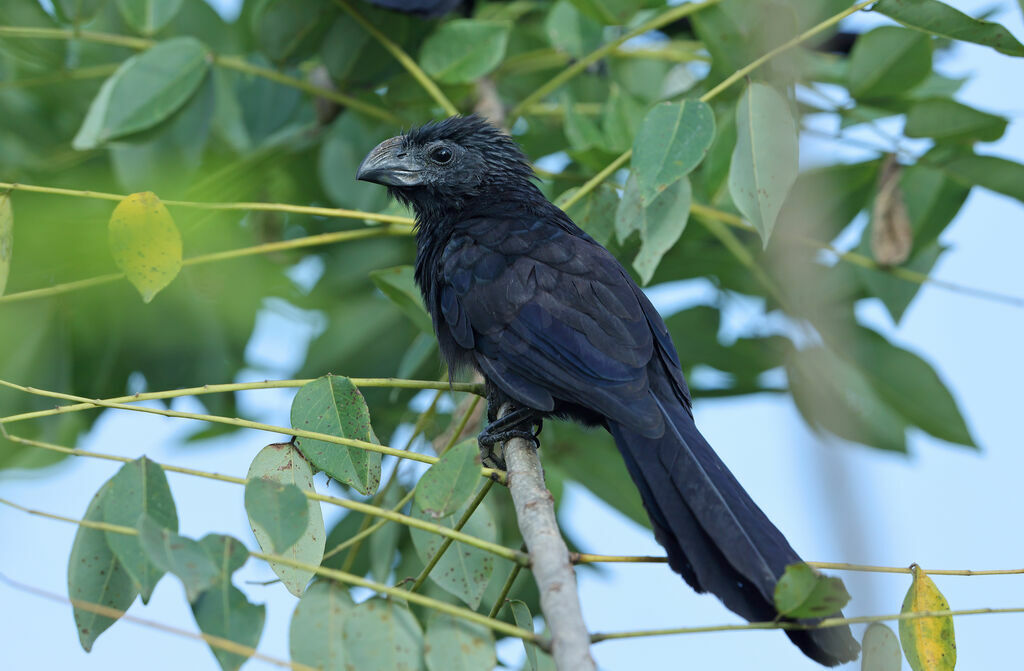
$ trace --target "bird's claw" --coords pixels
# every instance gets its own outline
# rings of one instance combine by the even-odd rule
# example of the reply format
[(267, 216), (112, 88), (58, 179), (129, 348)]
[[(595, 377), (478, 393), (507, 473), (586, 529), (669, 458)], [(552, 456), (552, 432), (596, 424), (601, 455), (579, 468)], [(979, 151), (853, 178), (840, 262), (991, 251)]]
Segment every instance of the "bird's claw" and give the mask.
[(479, 434), (478, 439), (482, 464), (487, 467), (506, 471), (507, 466), (504, 458), (503, 447), (506, 442), (514, 438), (520, 438), (533, 443), (535, 449), (540, 448), (540, 442), (537, 436), (543, 424), (538, 421), (532, 426), (537, 430), (510, 429), (502, 431), (493, 432), (485, 430)]

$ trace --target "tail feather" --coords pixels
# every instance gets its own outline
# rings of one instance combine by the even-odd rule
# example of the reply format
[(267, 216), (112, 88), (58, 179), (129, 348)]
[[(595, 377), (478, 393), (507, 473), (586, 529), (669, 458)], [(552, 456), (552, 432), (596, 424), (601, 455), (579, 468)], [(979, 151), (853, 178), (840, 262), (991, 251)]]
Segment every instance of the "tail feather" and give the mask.
[[(671, 567), (699, 592), (709, 591), (720, 598), (727, 607), (750, 621), (766, 621), (778, 617), (773, 602), (774, 587), (787, 566), (802, 560), (745, 491), (696, 428), (692, 418), (681, 405), (664, 403), (652, 393), (666, 420), (666, 431), (660, 438), (649, 438), (619, 423), (608, 424), (648, 512), (657, 539), (666, 549)], [(856, 658), (859, 648), (847, 626), (814, 630), (786, 630), (787, 635), (807, 656), (824, 665), (833, 666)]]

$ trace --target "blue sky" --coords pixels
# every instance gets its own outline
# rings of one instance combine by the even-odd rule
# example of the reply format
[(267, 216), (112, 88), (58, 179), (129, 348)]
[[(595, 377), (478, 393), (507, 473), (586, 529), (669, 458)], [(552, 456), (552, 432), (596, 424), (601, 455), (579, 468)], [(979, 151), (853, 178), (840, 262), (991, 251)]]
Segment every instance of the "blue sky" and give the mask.
[[(1010, 568), (1024, 565), (1024, 539), (1019, 531), (1024, 465), (1024, 440), (1021, 436), (1024, 310), (925, 286), (897, 329), (878, 301), (863, 301), (858, 317), (932, 362), (959, 402), (982, 450), (973, 452), (914, 433), (907, 457), (823, 439), (808, 432), (788, 397), (768, 396), (696, 402), (696, 417), (704, 433), (745, 486), (806, 559), (890, 565), (920, 564), (926, 568)], [(90, 656), (79, 649), (69, 607), (0, 587), (0, 634), (6, 669), (120, 669), (145, 664), (147, 669), (216, 668), (207, 646), (123, 622), (102, 635)], [(610, 566), (600, 576), (582, 573), (580, 587), (587, 624), (593, 632), (737, 622), (713, 597), (697, 595), (663, 565)], [(934, 274), (946, 281), (1024, 296), (1020, 250), (1024, 249), (1024, 206), (1008, 198), (976, 189), (941, 241), (952, 248), (938, 263)], [(601, 669), (703, 668), (816, 669), (780, 632), (739, 632), (606, 642), (592, 648)], [(106, 412), (79, 447), (136, 457), (144, 452), (159, 461), (242, 476), (266, 435), (250, 432), (183, 448), (179, 438), (194, 427), (159, 417)], [(960, 45), (942, 67), (947, 74), (975, 75), (959, 96), (973, 105), (1012, 118), (1005, 138), (978, 150), (1024, 161), (1024, 63), (978, 46)], [(12, 578), (61, 594), (66, 593), (66, 563), (75, 528), (0, 507), (0, 570)], [(116, 470), (112, 464), (92, 459), (69, 460), (45, 472), (0, 472), (0, 494), (26, 505), (79, 518), (93, 493)], [(598, 553), (662, 554), (648, 531), (629, 522), (580, 488), (568, 489), (562, 521), (585, 550)], [(253, 546), (238, 486), (169, 474), (185, 535), (198, 536), (211, 531), (234, 534)], [(1024, 622), (1024, 615), (982, 615), (957, 619), (956, 632), (961, 669), (1004, 668)], [(297, 363), (294, 343), (310, 336), (308, 328), (272, 310), (265, 311), (248, 353), (253, 377), (289, 376)], [(1024, 576), (1000, 577), (937, 577), (936, 582), (954, 608), (1024, 607)], [(854, 600), (845, 612), (852, 615), (898, 612), (910, 577), (843, 573)], [(260, 651), (287, 658), (287, 625), (295, 600), (278, 585), (245, 587), (252, 601), (268, 603), (268, 619)], [(162, 580), (149, 606), (134, 605), (132, 614), (195, 630), (179, 581)], [(246, 393), (244, 413), (271, 423), (286, 424), (291, 393), (283, 390)], [(236, 578), (236, 583), (273, 578), (266, 566), (251, 560)], [(836, 147), (808, 140), (801, 149), (806, 160), (835, 154)], [(1022, 38), (1024, 25), (1014, 2), (998, 18)], [(978, 13), (994, 5), (984, 0), (950, 1), (963, 11)], [(512, 643), (501, 648), (501, 659), (519, 664), (521, 647)], [(197, 402), (183, 399), (174, 408), (198, 408)], [(853, 25), (873, 25), (874, 17), (858, 17)], [(253, 660), (247, 669), (273, 668)], [(325, 507), (329, 525), (338, 515)], [(269, 334), (292, 328), (282, 339)]]

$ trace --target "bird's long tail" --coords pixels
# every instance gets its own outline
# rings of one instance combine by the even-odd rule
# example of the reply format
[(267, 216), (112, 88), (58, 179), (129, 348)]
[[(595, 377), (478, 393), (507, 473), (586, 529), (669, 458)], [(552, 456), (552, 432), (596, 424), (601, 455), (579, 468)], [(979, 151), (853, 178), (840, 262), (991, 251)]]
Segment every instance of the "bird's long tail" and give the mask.
[[(670, 565), (698, 592), (708, 591), (719, 597), (727, 607), (750, 621), (769, 621), (779, 616), (773, 605), (774, 587), (788, 564), (802, 561), (786, 540), (745, 491), (701, 435), (688, 411), (677, 401), (665, 402), (654, 396), (666, 420), (665, 431), (660, 438), (649, 438), (621, 424), (609, 422), (609, 429), (640, 492), (658, 540), (667, 550)], [(859, 648), (847, 626), (811, 630), (786, 630), (787, 635), (807, 656), (824, 665), (833, 666), (856, 658)]]

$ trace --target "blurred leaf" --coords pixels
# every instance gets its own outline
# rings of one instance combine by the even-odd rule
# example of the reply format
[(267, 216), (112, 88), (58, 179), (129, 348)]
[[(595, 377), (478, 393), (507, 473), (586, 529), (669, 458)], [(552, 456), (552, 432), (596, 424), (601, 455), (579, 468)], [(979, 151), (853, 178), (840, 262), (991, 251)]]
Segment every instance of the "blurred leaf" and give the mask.
[(812, 427), (826, 430), (842, 438), (879, 448), (902, 452), (906, 451), (904, 419), (891, 409), (860, 371), (825, 348), (814, 347), (792, 353), (786, 365), (791, 390), (797, 407), (803, 417)]
[[(619, 203), (619, 199), (614, 189), (606, 184), (602, 184), (567, 211), (577, 225), (594, 238), (600, 245), (607, 245), (613, 235), (615, 223), (615, 213)], [(563, 200), (573, 195), (578, 190), (573, 188), (563, 194), (559, 200)]]
[(798, 147), (796, 126), (785, 98), (768, 85), (752, 82), (740, 99), (736, 113), (737, 139), (730, 166), (729, 179), (730, 192), (736, 206), (757, 229), (766, 247), (777, 217), (789, 190), (796, 179), (798, 170)]
[(966, 186), (978, 185), (1024, 202), (1024, 165), (1010, 160), (992, 156), (966, 154), (957, 156), (941, 162), (940, 168), (957, 181)]
[[(956, 649), (953, 618), (948, 616), (906, 619), (899, 620), (899, 634), (903, 650), (913, 671), (953, 671), (956, 663)], [(949, 604), (928, 575), (919, 567), (913, 566), (913, 582), (906, 595), (900, 613), (907, 613), (950, 610)]]
[(891, 153), (883, 164), (880, 176), (878, 189), (873, 206), (871, 221), (871, 251), (876, 262), (884, 266), (898, 265), (906, 261), (910, 254), (913, 244), (912, 232), (908, 213), (900, 184), (902, 168)]
[(1013, 56), (1024, 56), (1024, 46), (1003, 26), (997, 23), (975, 19), (937, 0), (880, 0), (873, 9), (905, 25), (928, 33), (959, 40), (971, 42), (991, 47), (1002, 53)]
[(348, 612), (344, 626), (344, 642), (347, 668), (363, 671), (394, 671), (398, 669), (413, 671), (422, 671), (424, 645), (423, 634), (419, 624), (411, 613), (394, 602), (374, 598), (360, 604)]
[(567, 92), (563, 97), (563, 104), (565, 108), (564, 131), (571, 149), (584, 150), (594, 147), (601, 147), (606, 144), (604, 135), (594, 120), (587, 116), (576, 111), (573, 98)]
[[(403, 525), (389, 522), (373, 533), (369, 538), (370, 572), (373, 579), (384, 584), (388, 579), (395, 561), (395, 554), (401, 537), (405, 529)], [(394, 484), (388, 487), (380, 504), (383, 509), (394, 509), (406, 493), (402, 486)]]
[(1005, 131), (1007, 123), (1005, 118), (976, 110), (966, 105), (947, 99), (930, 99), (916, 103), (908, 110), (904, 132), (907, 137), (929, 137), (938, 140), (979, 141), (988, 142), (999, 139)]
[[(177, 532), (178, 522), (175, 504), (162, 468), (144, 456), (136, 460), (126, 463), (110, 481), (110, 489), (103, 497), (103, 522), (134, 528), (142, 515), (148, 515), (158, 526)], [(143, 548), (138, 536), (122, 534), (106, 531), (107, 542), (131, 578), (142, 597), (143, 603), (147, 603), (164, 570), (154, 565)]]
[(776, 584), (774, 592), (774, 604), (780, 615), (796, 619), (829, 617), (838, 613), (850, 600), (850, 596), (840, 579), (819, 574), (807, 564), (799, 563), (787, 566), (783, 575)]
[(820, 240), (831, 240), (839, 234), (869, 202), (877, 183), (881, 160), (849, 164), (837, 164), (804, 171), (798, 177), (780, 213), (778, 226), (785, 226), (785, 231), (802, 232)]
[(198, 542), (180, 535), (162, 526), (147, 514), (142, 513), (136, 526), (141, 544), (149, 559), (161, 570), (173, 573), (181, 579), (185, 587), (189, 602), (195, 602), (200, 593), (214, 586), (221, 576), (221, 572)]
[[(462, 543), (454, 542), (446, 551), (430, 574), (430, 580), (463, 601), (473, 610), (478, 607), (494, 571), (494, 555), (490, 553)], [(479, 506), (463, 527), (462, 532), (481, 539), (494, 542), (497, 538), (495, 523), (487, 506)], [(444, 538), (431, 532), (413, 528), (409, 528), (413, 543), (418, 556), (425, 565), (438, 552)], [(411, 516), (452, 528), (461, 517), (468, 506), (464, 504), (454, 513), (445, 518), (435, 519), (425, 513), (414, 503), (410, 512)]]
[(152, 35), (159, 31), (170, 22), (181, 9), (184, 0), (117, 0), (118, 9), (126, 22), (137, 31), (145, 35)]
[(111, 251), (115, 261), (141, 295), (144, 303), (149, 303), (157, 293), (173, 281), (182, 267), (182, 243), (180, 234), (169, 212), (157, 196), (151, 192), (131, 194), (120, 202), (112, 214), (109, 223), (109, 239)]
[[(251, 604), (242, 592), (226, 580), (218, 583), (215, 588), (203, 592), (192, 605), (192, 611), (199, 629), (205, 634), (222, 638), (253, 648), (258, 645), (263, 629), (265, 618), (265, 606)], [(223, 671), (236, 671), (247, 661), (248, 657), (216, 647), (209, 646)]]
[[(516, 625), (529, 631), (534, 631), (533, 618), (528, 607), (521, 601), (512, 599), (509, 603)], [(532, 671), (537, 671), (538, 667), (537, 660), (537, 651), (534, 645), (524, 640), (523, 643), (525, 649), (528, 662)]]
[(357, 170), (364, 156), (391, 131), (372, 124), (354, 113), (343, 112), (329, 130), (320, 147), (318, 170), (321, 185), (333, 203), (339, 206), (366, 211), (380, 211), (387, 201), (386, 192), (376, 185), (353, 180)]
[[(130, 576), (108, 545), (105, 532), (101, 530), (79, 525), (68, 561), (68, 592), (69, 598), (125, 611), (130, 607), (138, 593)], [(100, 614), (73, 607), (74, 619), (81, 645), (86, 652), (90, 652), (95, 640), (116, 621)], [(93, 497), (83, 517), (85, 521), (102, 522), (105, 500), (110, 494), (113, 484), (108, 480)]]
[(645, 117), (634, 142), (632, 163), (643, 204), (650, 205), (656, 197), (695, 168), (705, 156), (714, 138), (715, 132), (714, 114), (708, 105), (700, 101), (688, 100), (681, 103), (661, 103), (652, 108)]
[(602, 41), (603, 29), (600, 23), (580, 12), (570, 0), (558, 0), (552, 6), (544, 24), (546, 33), (552, 46), (565, 52), (575, 58), (580, 58), (599, 47)]
[[(343, 569), (358, 576), (364, 576), (370, 572), (370, 553), (366, 551), (366, 543), (359, 545), (359, 551), (352, 563), (346, 567), (347, 556), (351, 550), (347, 549), (324, 558), (321, 564), (324, 568)], [(357, 513), (347, 512), (331, 530), (328, 536), (326, 544), (328, 553), (341, 543), (348, 540), (360, 531), (365, 516)], [(377, 518), (371, 518), (369, 523), (375, 522)]]
[(645, 211), (641, 195), (641, 191), (635, 171), (631, 171), (627, 179), (622, 197), (619, 202), (616, 210), (614, 226), (616, 237), (619, 243), (625, 242), (632, 232), (641, 230), (644, 226)]
[[(14, 37), (12, 38), (0, 38), (0, 48), (15, 58), (40, 69), (58, 69), (64, 66), (66, 47), (65, 42), (58, 40), (28, 39)], [(44, 11), (38, 0), (3, 0), (0, 4), (0, 25), (53, 30), (58, 28), (53, 18)]]
[[(254, 458), (246, 475), (249, 481), (267, 478), (284, 485), (290, 485), (308, 492), (315, 492), (312, 469), (297, 448), (287, 443), (266, 445)], [(326, 535), (321, 508), (318, 501), (302, 496), (308, 511), (305, 516), (304, 530), (298, 540), (282, 551), (273, 552), (307, 564), (318, 565), (324, 554)], [(314, 573), (277, 562), (270, 562), (270, 567), (281, 580), (289, 591), (296, 596), (301, 596)], [(261, 548), (268, 549), (272, 547), (269, 535), (260, 525), (250, 524)], [(249, 489), (247, 485), (246, 492), (248, 500)]]
[(345, 644), (343, 639), (345, 623), (356, 607), (346, 586), (331, 580), (318, 580), (312, 584), (299, 601), (292, 616), (289, 632), (289, 648), (292, 661), (326, 671), (346, 671)]
[[(370, 442), (377, 442), (371, 428), (369, 411), (361, 393), (347, 377), (327, 375), (304, 385), (295, 396), (291, 410), (291, 421), (293, 428)], [(324, 471), (330, 477), (352, 487), (364, 495), (373, 494), (377, 489), (380, 481), (381, 457), (380, 453), (308, 438), (296, 438), (295, 444), (302, 454), (316, 469)]]
[(901, 671), (902, 657), (899, 640), (889, 627), (881, 623), (876, 622), (869, 625), (863, 636), (861, 671)]
[(899, 94), (917, 85), (929, 75), (932, 66), (931, 43), (929, 36), (910, 30), (892, 26), (881, 26), (858, 37), (850, 54), (849, 89), (854, 96), (862, 99), (883, 98)]
[(259, 528), (269, 541), (266, 551), (273, 553), (280, 553), (288, 549), (303, 536), (309, 521), (307, 499), (299, 488), (293, 484), (283, 483), (263, 476), (250, 478), (245, 487), (245, 506), (250, 522), (254, 529)]
[(0, 297), (4, 294), (9, 274), (13, 251), (13, 211), (9, 193), (2, 193), (0, 197)]
[(901, 187), (914, 233), (915, 245), (918, 249), (923, 249), (934, 242), (959, 211), (971, 189), (956, 182), (942, 170), (918, 163), (904, 168)]
[(686, 226), (692, 199), (691, 187), (688, 179), (684, 177), (656, 196), (644, 210), (643, 225), (640, 231), (641, 247), (633, 261), (633, 266), (640, 277), (642, 284), (649, 283), (663, 256), (678, 240)]
[(432, 465), (421, 477), (415, 489), (415, 504), (428, 517), (436, 520), (450, 516), (473, 496), (480, 483), (480, 457), (476, 439), (472, 438), (456, 444), (443, 454), (438, 462)]
[(470, 82), (491, 72), (503, 60), (511, 27), (508, 23), (501, 21), (488, 21), (469, 19), (456, 19), (444, 23), (426, 39), (420, 52), (420, 62), (425, 72), (440, 82), (449, 83)]
[(892, 408), (923, 430), (940, 439), (972, 447), (976, 446), (953, 397), (931, 366), (916, 354), (891, 344), (881, 334), (859, 326), (854, 332), (850, 354), (861, 370), (866, 371), (873, 386)]
[(427, 334), (433, 334), (433, 327), (430, 315), (426, 312), (420, 292), (414, 278), (414, 270), (412, 266), (405, 265), (396, 267), (372, 271), (369, 274), (374, 283), (422, 331)]
[(67, 21), (76, 25), (87, 22), (95, 16), (108, 0), (54, 0), (54, 9)]
[(570, 0), (574, 5), (586, 16), (607, 25), (623, 25), (641, 7), (648, 3), (637, 0)]
[(604, 106), (602, 123), (607, 149), (612, 152), (619, 153), (631, 148), (645, 108), (630, 95), (617, 85), (612, 84), (611, 93)]
[(482, 626), (450, 615), (435, 611), (430, 614), (427, 622), (425, 663), (428, 671), (490, 671), (497, 665), (493, 637), (490, 630)]
[[(237, 76), (237, 102), (240, 107), (245, 128), (251, 142), (257, 145), (269, 139), (295, 117), (299, 109), (303, 93), (296, 88), (278, 83), (264, 77), (244, 74)], [(269, 62), (258, 53), (249, 57), (248, 62), (258, 66), (269, 66)]]
[(202, 549), (218, 568), (219, 580), (230, 582), (233, 573), (243, 566), (249, 557), (249, 552), (241, 541), (230, 536), (210, 533), (200, 539), (199, 544)]
[(252, 29), (261, 50), (270, 60), (278, 63), (299, 61), (314, 53), (319, 47), (337, 9), (333, 3), (320, 0), (262, 0), (252, 15)]
[(146, 51), (124, 61), (115, 73), (106, 80), (90, 106), (88, 113), (71, 145), (78, 150), (93, 149), (112, 139), (122, 137), (151, 127), (166, 119), (183, 106), (199, 87), (207, 73), (209, 62), (206, 47), (196, 39), (189, 37), (175, 37), (160, 43)]
[[(921, 288), (920, 284), (902, 279), (881, 270), (857, 267), (856, 271), (866, 289), (881, 300), (895, 322), (899, 323), (910, 304)], [(946, 250), (937, 243), (933, 242), (928, 246), (915, 252), (909, 261), (904, 263), (901, 267), (928, 275), (941, 254)], [(860, 249), (862, 254), (867, 249)]]

